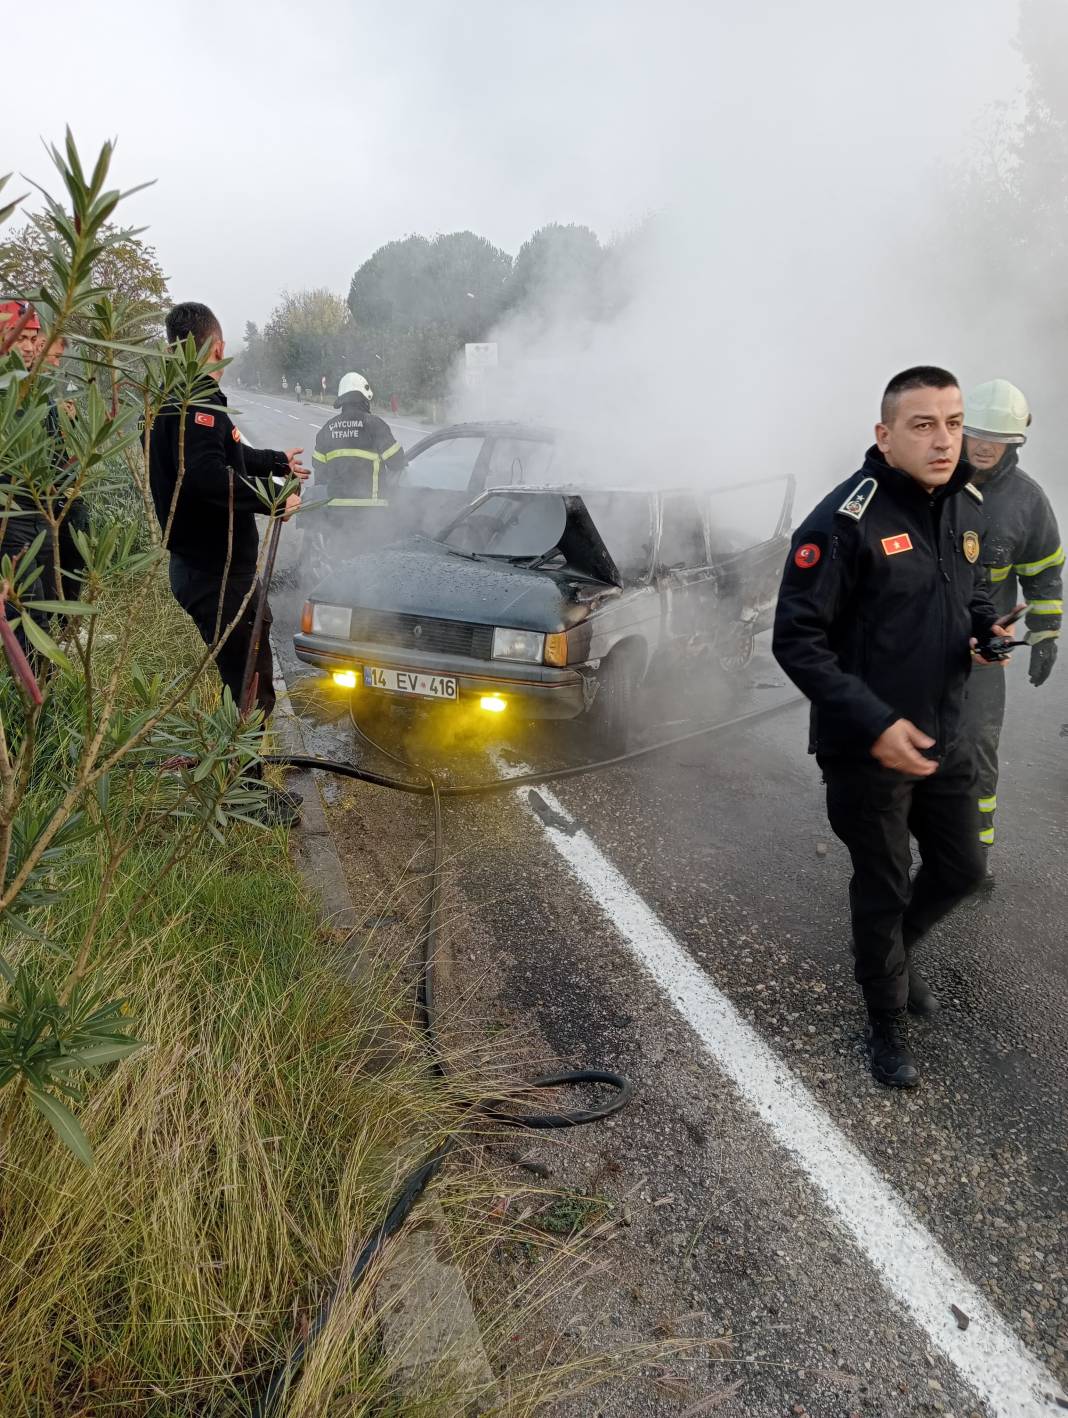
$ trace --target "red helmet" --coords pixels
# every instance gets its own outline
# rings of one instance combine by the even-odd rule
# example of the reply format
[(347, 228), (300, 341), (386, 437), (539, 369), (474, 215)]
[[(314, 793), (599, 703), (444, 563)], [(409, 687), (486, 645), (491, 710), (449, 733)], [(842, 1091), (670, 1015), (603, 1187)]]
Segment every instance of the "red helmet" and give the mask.
[(0, 323), (17, 322), (29, 311), (29, 316), (23, 328), (28, 331), (35, 332), (40, 330), (42, 324), (36, 311), (28, 302), (16, 300), (0, 301)]

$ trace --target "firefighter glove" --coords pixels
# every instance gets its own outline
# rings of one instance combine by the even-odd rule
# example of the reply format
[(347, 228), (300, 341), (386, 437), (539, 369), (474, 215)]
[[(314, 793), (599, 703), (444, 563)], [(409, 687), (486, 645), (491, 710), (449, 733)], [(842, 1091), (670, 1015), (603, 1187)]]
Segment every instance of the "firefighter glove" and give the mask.
[(1049, 677), (1057, 656), (1057, 639), (1049, 638), (1031, 646), (1029, 677), (1032, 684), (1037, 687), (1042, 685)]

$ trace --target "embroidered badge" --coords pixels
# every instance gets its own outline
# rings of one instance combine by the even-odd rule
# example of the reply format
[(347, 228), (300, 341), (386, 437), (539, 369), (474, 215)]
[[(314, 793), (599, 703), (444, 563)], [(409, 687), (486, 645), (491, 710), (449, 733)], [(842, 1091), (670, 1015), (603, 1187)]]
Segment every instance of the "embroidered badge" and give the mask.
[(968, 562), (973, 564), (977, 562), (980, 552), (980, 539), (978, 533), (973, 530), (963, 532), (962, 541), (962, 547), (964, 555)]
[(861, 480), (838, 509), (839, 513), (859, 522), (865, 513), (878, 488), (876, 480), (872, 477), (868, 477)]
[(194, 420), (195, 424), (207, 427), (214, 427), (215, 420), (214, 415), (199, 411), (194, 413)]
[(889, 556), (913, 550), (913, 545), (909, 534), (905, 533), (881, 539), (881, 544), (885, 554)]
[(794, 563), (798, 568), (807, 569), (814, 567), (819, 561), (822, 554), (820, 548), (811, 542), (799, 546), (794, 555)]

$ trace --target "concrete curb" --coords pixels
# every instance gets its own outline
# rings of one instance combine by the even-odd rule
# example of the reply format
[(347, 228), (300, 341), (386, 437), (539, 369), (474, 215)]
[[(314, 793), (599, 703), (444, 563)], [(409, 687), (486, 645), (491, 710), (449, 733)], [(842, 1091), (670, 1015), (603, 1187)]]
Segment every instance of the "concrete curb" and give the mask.
[[(454, 1262), (442, 1207), (433, 1197), (421, 1202), (413, 1222), (386, 1249), (377, 1290), (382, 1346), (402, 1394), (417, 1395), (430, 1374), (452, 1377), (464, 1390), (481, 1395), (462, 1411), (474, 1415), (501, 1401), (461, 1270)], [(305, 883), (320, 900), (323, 925), (347, 933), (355, 929), (361, 919), (352, 900), (327, 817), (316, 773), (292, 770), (287, 785), (303, 795), (302, 822), (290, 833), (291, 853)], [(307, 754), (300, 722), (294, 711), (284, 679), (276, 669), (277, 704), (271, 727), (283, 753)], [(347, 973), (350, 980), (359, 978), (359, 960), (353, 960)]]

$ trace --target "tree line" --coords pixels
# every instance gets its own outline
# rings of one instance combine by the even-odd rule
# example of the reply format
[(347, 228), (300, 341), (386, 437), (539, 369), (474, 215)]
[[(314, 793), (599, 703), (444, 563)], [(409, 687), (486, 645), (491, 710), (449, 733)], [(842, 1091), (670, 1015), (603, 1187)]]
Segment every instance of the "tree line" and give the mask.
[(350, 368), (364, 372), (381, 398), (395, 395), (409, 407), (445, 396), (451, 365), (466, 343), (484, 341), (505, 316), (522, 311), (533, 320), (548, 320), (563, 309), (573, 318), (595, 321), (611, 317), (626, 302), (626, 265), (654, 225), (652, 219), (604, 245), (587, 226), (551, 224), (540, 229), (512, 256), (470, 230), (434, 236), (412, 235), (380, 246), (353, 274), (346, 300), (324, 289), (285, 293), (262, 330), (252, 321), (245, 325), (244, 348), (235, 360), (233, 372), (246, 385), (279, 388), (283, 383), (317, 391), (325, 375), (328, 390), (335, 389), (339, 376)]

